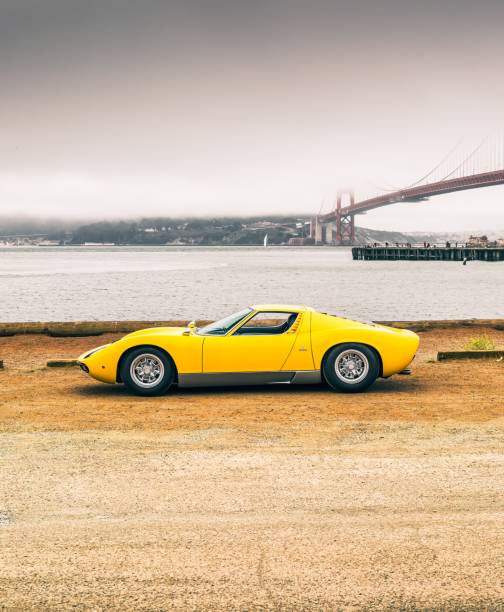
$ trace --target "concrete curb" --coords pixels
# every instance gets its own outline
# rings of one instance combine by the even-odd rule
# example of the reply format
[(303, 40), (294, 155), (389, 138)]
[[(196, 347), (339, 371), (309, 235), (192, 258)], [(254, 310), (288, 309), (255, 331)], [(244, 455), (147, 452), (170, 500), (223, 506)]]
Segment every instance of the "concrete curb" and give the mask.
[(494, 359), (504, 358), (504, 350), (494, 350), (490, 351), (458, 351), (438, 352), (437, 357), (438, 361), (452, 360), (473, 359), (485, 359), (496, 358)]
[[(107, 333), (128, 333), (149, 327), (172, 326), (186, 326), (189, 320), (179, 320), (161, 321), (86, 321), (64, 322), (24, 322), (18, 323), (14, 322), (0, 323), (0, 337), (28, 334), (41, 334), (54, 337), (76, 337), (97, 336)], [(468, 319), (466, 320), (431, 320), (409, 321), (377, 321), (377, 323), (393, 327), (409, 329), (413, 331), (427, 331), (437, 329), (469, 328), (488, 327), (504, 332), (504, 319)], [(209, 320), (200, 320), (196, 322), (198, 326), (209, 323)]]
[[(0, 323), (0, 337), (29, 334), (40, 334), (55, 337), (78, 337), (97, 336), (107, 333), (128, 333), (142, 329), (151, 327), (170, 326), (186, 326), (188, 321), (174, 320), (176, 321), (103, 321), (45, 322)], [(197, 324), (203, 324), (207, 323), (205, 320)]]
[(388, 326), (422, 332), (437, 329), (477, 328), (482, 327), (489, 327), (499, 331), (504, 331), (504, 319), (464, 319), (460, 320), (430, 320), (408, 321), (377, 321), (377, 323)]
[(77, 361), (76, 360), (66, 359), (62, 359), (58, 360), (51, 360), (47, 361), (46, 366), (49, 367), (73, 367), (78, 365)]

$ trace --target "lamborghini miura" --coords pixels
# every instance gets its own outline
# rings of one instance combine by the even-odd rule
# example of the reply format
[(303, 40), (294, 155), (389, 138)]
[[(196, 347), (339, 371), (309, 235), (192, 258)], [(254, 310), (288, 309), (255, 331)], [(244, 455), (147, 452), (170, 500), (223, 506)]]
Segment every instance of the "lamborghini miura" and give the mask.
[(367, 388), (379, 377), (387, 378), (398, 373), (407, 372), (419, 345), (419, 337), (411, 331), (355, 321), (319, 312), (306, 306), (270, 305), (251, 306), (215, 322), (198, 328), (193, 321), (186, 327), (157, 327), (133, 332), (113, 343), (95, 348), (81, 355), (78, 360), (80, 367), (93, 378), (106, 383), (122, 383), (135, 393), (148, 396), (163, 394), (173, 387), (282, 384), (326, 384), (334, 390), (346, 392), (359, 392)]

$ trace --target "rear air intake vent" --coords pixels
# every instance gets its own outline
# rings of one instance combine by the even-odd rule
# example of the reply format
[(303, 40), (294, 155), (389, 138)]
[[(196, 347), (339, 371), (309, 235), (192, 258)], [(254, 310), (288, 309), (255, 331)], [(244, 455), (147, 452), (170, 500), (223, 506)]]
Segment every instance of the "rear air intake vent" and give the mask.
[(298, 315), (295, 321), (291, 327), (289, 331), (292, 333), (295, 333), (298, 329), (301, 323), (302, 318), (302, 314), (298, 314)]

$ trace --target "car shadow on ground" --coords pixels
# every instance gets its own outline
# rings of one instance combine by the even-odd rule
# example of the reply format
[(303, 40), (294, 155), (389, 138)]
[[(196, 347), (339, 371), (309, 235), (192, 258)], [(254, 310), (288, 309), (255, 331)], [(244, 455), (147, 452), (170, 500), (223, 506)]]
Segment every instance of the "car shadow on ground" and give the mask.
[[(172, 387), (164, 396), (187, 397), (227, 396), (232, 394), (241, 395), (274, 395), (320, 394), (348, 396), (352, 394), (334, 391), (326, 384), (308, 385), (292, 385), (279, 383), (279, 384), (244, 386), (203, 387), (185, 388)], [(369, 388), (360, 394), (368, 395), (379, 395), (397, 392), (405, 393), (414, 392), (418, 389), (418, 380), (403, 377), (392, 379), (381, 379), (377, 381)], [(148, 397), (136, 395), (123, 384), (110, 385), (102, 384), (94, 384), (75, 387), (75, 392), (81, 396), (104, 397), (127, 397), (145, 399), (151, 399)]]

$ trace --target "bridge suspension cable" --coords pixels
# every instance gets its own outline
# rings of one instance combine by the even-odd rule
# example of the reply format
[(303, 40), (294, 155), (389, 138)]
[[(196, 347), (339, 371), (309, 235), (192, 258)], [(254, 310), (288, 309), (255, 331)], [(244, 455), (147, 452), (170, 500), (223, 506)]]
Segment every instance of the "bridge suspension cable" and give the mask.
[[(497, 173), (500, 177), (504, 172), (504, 132), (494, 136), (487, 135), (467, 154), (460, 148), (464, 139), (459, 140), (441, 160), (428, 172), (414, 182), (400, 188), (396, 187), (380, 185), (371, 181), (365, 181), (370, 189), (364, 189), (367, 193), (359, 193), (359, 197), (354, 200), (358, 202), (391, 203), (407, 198), (419, 199), (422, 194), (426, 194), (427, 198), (438, 191), (440, 183), (451, 182), (473, 177), (481, 177), (473, 182), (477, 185), (502, 184), (501, 179), (494, 176), (485, 179), (482, 175), (486, 173)], [(460, 190), (458, 183), (455, 187), (451, 185), (450, 190)], [(428, 188), (433, 185), (434, 191)], [(464, 189), (468, 183), (464, 181)], [(322, 205), (318, 215), (322, 213)]]
[[(456, 174), (458, 170), (462, 169), (462, 175), (465, 174), (467, 162), (474, 158), (475, 155), (481, 150), (483, 146), (487, 141), (489, 137), (485, 137), (480, 143), (456, 168), (449, 173), (443, 177), (437, 182), (441, 182), (448, 179), (448, 178), (452, 177)], [(474, 168), (472, 172), (474, 174)]]
[(449, 152), (428, 172), (416, 181), (402, 188), (395, 186), (386, 187), (371, 181), (367, 182), (373, 186), (376, 192), (388, 193), (397, 192), (403, 189), (408, 189), (427, 182), (427, 179), (435, 174), (450, 158), (460, 146), (463, 140), (462, 137)]
[(463, 139), (460, 139), (457, 143), (443, 158), (440, 162), (433, 167), (430, 171), (415, 182), (407, 186), (409, 188), (414, 187), (423, 183), (446, 163), (453, 153), (458, 149), (461, 144)]
[[(373, 183), (375, 189), (384, 193), (397, 192), (415, 187), (421, 185), (440, 182), (453, 178), (460, 178), (469, 174), (476, 174), (479, 172), (489, 171), (504, 168), (504, 138), (502, 134), (494, 139), (490, 139), (487, 135), (468, 155), (462, 156), (461, 151), (455, 161), (455, 167), (450, 168), (447, 163), (460, 148), (464, 138), (461, 138), (449, 152), (428, 172), (421, 177), (416, 181), (403, 187), (386, 188), (377, 184)], [(473, 161), (472, 167), (469, 166), (469, 161)], [(485, 144), (489, 146), (484, 149)]]

